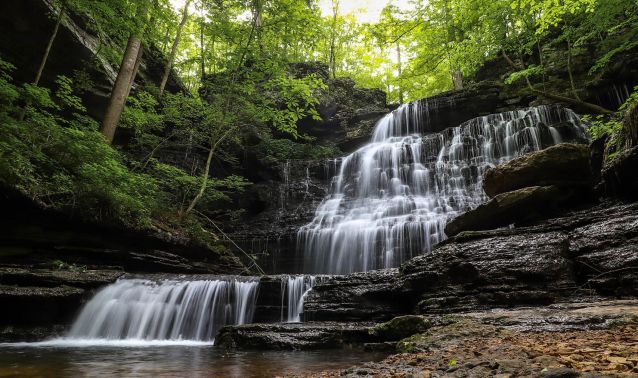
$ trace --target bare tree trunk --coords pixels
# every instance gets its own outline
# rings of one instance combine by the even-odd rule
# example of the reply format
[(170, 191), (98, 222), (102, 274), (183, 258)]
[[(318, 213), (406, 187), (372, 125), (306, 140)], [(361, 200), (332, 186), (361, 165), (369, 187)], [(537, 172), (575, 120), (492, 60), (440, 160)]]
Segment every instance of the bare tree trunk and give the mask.
[(211, 141), (211, 145), (209, 151), (203, 174), (202, 175), (202, 183), (196, 195), (190, 203), (186, 210), (182, 215), (182, 217), (187, 216), (195, 207), (204, 194), (208, 183), (212, 159), (217, 148), (232, 132), (235, 128), (230, 126), (227, 131), (215, 142)]
[(332, 74), (333, 78), (336, 78), (336, 33), (338, 14), (339, 10), (340, 2), (339, 0), (332, 0), (332, 6), (333, 14), (332, 27), (330, 41), (329, 64), (329, 69)]
[(103, 120), (101, 129), (101, 133), (105, 136), (107, 143), (111, 144), (113, 140), (117, 126), (127, 98), (130, 91), (130, 87), (137, 60), (141, 46), (141, 40), (134, 34), (129, 37), (128, 42), (118, 74), (111, 95), (108, 107)]
[(401, 104), (404, 103), (404, 96), (401, 84), (402, 69), (401, 52), (401, 47), (399, 42), (397, 40), (396, 45), (397, 59), (398, 65), (397, 63), (398, 79), (399, 101)]
[(192, 0), (186, 0), (186, 2), (183, 9), (182, 18), (177, 30), (176, 36), (173, 43), (170, 55), (165, 68), (160, 85), (159, 90), (159, 96), (161, 97), (163, 94), (176, 56), (177, 50), (181, 37), (182, 32), (185, 25), (188, 19), (188, 8)]
[[(56, 22), (53, 31), (50, 37), (35, 77), (33, 84), (38, 85), (47, 62), (53, 44), (56, 37), (58, 33), (59, 27), (64, 14), (64, 9), (62, 4), (56, 20)], [(27, 102), (17, 117), (19, 121), (23, 121), (26, 115), (27, 109), (29, 105)]]
[(204, 37), (204, 27), (205, 25), (203, 15), (202, 13), (202, 18), (200, 28), (200, 46), (201, 50), (200, 71), (201, 79), (203, 80), (206, 74), (205, 54)]
[(568, 54), (567, 55), (567, 66), (572, 92), (575, 98), (580, 101), (581, 100), (576, 89), (574, 80), (573, 78), (571, 61), (572, 55), (571, 42), (569, 36), (567, 39)]
[(59, 11), (54, 29), (49, 40), (43, 56), (34, 81), (33, 82), (34, 85), (38, 85), (49, 56), (53, 43), (57, 36), (60, 24), (64, 14), (64, 9), (62, 4)]

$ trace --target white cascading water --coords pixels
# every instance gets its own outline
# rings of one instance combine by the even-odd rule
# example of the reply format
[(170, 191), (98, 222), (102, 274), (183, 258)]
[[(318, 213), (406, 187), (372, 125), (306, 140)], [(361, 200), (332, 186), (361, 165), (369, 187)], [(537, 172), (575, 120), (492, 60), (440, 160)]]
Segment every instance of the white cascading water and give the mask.
[(439, 133), (426, 133), (429, 121), (427, 103), (417, 102), (402, 106), (379, 121), (375, 128), (371, 142), (343, 159), (337, 175), (333, 179), (330, 193), (318, 207), (312, 222), (302, 227), (298, 233), (298, 245), (304, 253), (304, 271), (308, 273), (342, 274), (398, 266), (404, 261), (414, 256), (431, 250), (432, 246), (446, 238), (444, 227), (448, 220), (461, 213), (474, 208), (487, 199), (482, 187), (482, 175), (488, 168), (526, 153), (544, 148), (562, 141), (561, 132), (552, 126), (560, 124), (568, 135), (584, 138), (584, 130), (578, 116), (569, 109), (543, 106), (480, 117)]
[(250, 323), (253, 317), (259, 281), (255, 280), (240, 281), (234, 278), (224, 279), (188, 281), (171, 280), (155, 281), (140, 279), (123, 279), (100, 290), (84, 307), (68, 335), (66, 341), (94, 339), (119, 340), (168, 340), (213, 341), (218, 330), (225, 325)]
[[(283, 294), (285, 290), (287, 301), (287, 322), (300, 322), (303, 311), (304, 298), (307, 294), (315, 285), (318, 277), (310, 275), (295, 275), (293, 276), (286, 276), (282, 278), (282, 302), (283, 300)], [(284, 320), (282, 312), (282, 321)], [(282, 310), (283, 308), (283, 302), (282, 304)]]

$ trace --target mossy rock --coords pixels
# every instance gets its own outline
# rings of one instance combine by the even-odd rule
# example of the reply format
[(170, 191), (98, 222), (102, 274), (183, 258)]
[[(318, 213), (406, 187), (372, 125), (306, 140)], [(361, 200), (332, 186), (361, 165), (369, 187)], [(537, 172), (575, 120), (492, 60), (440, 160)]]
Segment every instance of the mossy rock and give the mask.
[(403, 339), (415, 334), (424, 332), (435, 324), (430, 319), (424, 316), (412, 315), (406, 315), (393, 318), (393, 319), (385, 323), (380, 324), (369, 330), (370, 334), (377, 337), (383, 341), (394, 341)]

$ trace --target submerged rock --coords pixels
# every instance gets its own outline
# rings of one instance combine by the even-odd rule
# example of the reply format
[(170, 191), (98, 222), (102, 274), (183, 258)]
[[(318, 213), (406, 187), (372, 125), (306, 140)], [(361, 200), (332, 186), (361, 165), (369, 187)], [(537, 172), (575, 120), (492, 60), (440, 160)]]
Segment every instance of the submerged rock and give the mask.
[(552, 185), (560, 187), (581, 188), (586, 191), (592, 187), (592, 171), (590, 165), (590, 151), (587, 145), (570, 144), (564, 143), (522, 156), (490, 169), (485, 173), (483, 186), (486, 193), (490, 198), (506, 192), (531, 186), (547, 186)]

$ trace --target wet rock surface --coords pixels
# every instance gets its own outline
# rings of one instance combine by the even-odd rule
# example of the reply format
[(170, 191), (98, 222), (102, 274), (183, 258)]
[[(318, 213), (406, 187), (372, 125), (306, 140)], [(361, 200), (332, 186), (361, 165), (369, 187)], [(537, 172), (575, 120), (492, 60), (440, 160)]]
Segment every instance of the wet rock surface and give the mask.
[(123, 275), (123, 271), (111, 270), (72, 270), (44, 269), (17, 267), (0, 267), (0, 308), (4, 309), (0, 313), (0, 341), (21, 341), (40, 340), (62, 332), (69, 324), (84, 301), (88, 299), (94, 292), (98, 288), (113, 282)]
[(360, 345), (374, 339), (369, 333), (370, 323), (344, 322), (308, 322), (306, 323), (253, 324), (237, 326), (228, 326), (221, 329), (216, 338), (216, 344), (222, 348), (283, 350), (299, 350), (344, 348), (356, 344)]

